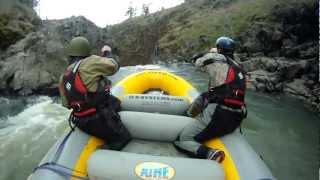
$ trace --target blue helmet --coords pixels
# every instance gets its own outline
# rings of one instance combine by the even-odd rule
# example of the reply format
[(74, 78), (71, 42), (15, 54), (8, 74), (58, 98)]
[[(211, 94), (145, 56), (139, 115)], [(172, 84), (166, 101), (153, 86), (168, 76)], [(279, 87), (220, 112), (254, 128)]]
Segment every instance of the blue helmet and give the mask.
[(217, 48), (222, 50), (224, 52), (233, 52), (235, 48), (235, 44), (234, 40), (228, 37), (223, 36), (219, 38), (216, 41), (216, 46)]

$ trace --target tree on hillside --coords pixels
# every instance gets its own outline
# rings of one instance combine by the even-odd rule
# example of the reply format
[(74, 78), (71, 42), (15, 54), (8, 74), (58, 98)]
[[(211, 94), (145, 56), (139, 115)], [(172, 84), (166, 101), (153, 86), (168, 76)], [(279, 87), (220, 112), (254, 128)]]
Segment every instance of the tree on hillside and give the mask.
[(133, 7), (131, 3), (130, 6), (129, 6), (127, 11), (125, 15), (128, 16), (130, 17), (128, 18), (131, 18), (135, 16), (136, 14), (136, 8)]
[(151, 5), (149, 4), (143, 4), (142, 7), (142, 15), (147, 15), (145, 16), (149, 15), (150, 11), (149, 6)]

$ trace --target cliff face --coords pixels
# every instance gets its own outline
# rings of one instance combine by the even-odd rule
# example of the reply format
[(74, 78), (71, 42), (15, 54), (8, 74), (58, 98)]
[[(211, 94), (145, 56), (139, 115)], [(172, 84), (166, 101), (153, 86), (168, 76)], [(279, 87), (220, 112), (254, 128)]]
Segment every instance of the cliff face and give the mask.
[(0, 45), (0, 50), (6, 49), (10, 45), (15, 43), (19, 40), (23, 38), (29, 33), (36, 30), (36, 26), (40, 24), (40, 19), (33, 10), (30, 6), (30, 2), (26, 2), (15, 0), (10, 1), (0, 0), (0, 40), (1, 38)]
[(143, 17), (139, 17), (111, 27), (104, 29), (109, 38), (112, 39), (113, 44), (116, 49), (116, 53), (120, 56), (120, 60), (122, 65), (128, 65), (147, 64), (152, 63), (152, 59), (154, 58), (156, 51), (159, 45), (159, 40), (163, 35), (166, 31), (168, 22), (168, 17), (164, 18), (158, 13)]
[(93, 50), (92, 53), (97, 53), (98, 47), (100, 48), (104, 42), (103, 41), (103, 37), (102, 30), (92, 23), (83, 17), (72, 17), (67, 19), (62, 20), (42, 21), (35, 32), (28, 33), (24, 38), (11, 45), (2, 53), (0, 61), (0, 89), (3, 93), (12, 94), (18, 94), (25, 95), (37, 93), (53, 94), (57, 93), (58, 81), (61, 74), (67, 65), (67, 60), (65, 54), (65, 46), (72, 38), (72, 37), (81, 35), (87, 37), (93, 46)]

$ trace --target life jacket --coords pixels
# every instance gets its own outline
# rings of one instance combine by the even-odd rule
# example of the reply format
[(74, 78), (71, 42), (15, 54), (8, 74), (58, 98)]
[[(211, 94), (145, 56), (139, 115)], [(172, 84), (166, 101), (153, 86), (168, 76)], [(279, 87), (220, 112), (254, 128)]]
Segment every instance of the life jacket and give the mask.
[(81, 63), (81, 60), (77, 62), (72, 70), (66, 70), (63, 76), (62, 87), (63, 91), (62, 91), (64, 95), (67, 99), (69, 107), (73, 109), (73, 115), (77, 117), (81, 117), (89, 115), (96, 113), (97, 109), (96, 108), (96, 104), (94, 101), (95, 97), (94, 99), (95, 94), (93, 93), (89, 93), (86, 87), (81, 79), (78, 69)]
[(209, 102), (211, 102), (224, 105), (231, 108), (240, 109), (244, 107), (245, 105), (244, 99), (245, 95), (246, 86), (245, 73), (242, 68), (240, 64), (235, 63), (233, 60), (226, 56), (227, 62), (229, 66), (227, 77), (224, 84), (221, 85), (216, 87), (209, 87)]

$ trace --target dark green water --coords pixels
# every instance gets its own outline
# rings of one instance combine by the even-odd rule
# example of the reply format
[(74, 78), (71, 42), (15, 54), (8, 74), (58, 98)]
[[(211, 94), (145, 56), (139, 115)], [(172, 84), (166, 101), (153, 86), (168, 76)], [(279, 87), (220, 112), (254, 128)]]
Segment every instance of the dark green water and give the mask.
[[(280, 180), (318, 180), (319, 158), (319, 117), (305, 108), (301, 102), (284, 96), (276, 97), (260, 94), (253, 92), (248, 92), (246, 99), (249, 111), (248, 118), (244, 120), (243, 129), (244, 134), (248, 141), (253, 147), (263, 158), (275, 177)], [(26, 179), (48, 150), (66, 129), (68, 125), (66, 120), (70, 112), (60, 105), (58, 100), (47, 97), (31, 97), (23, 99), (16, 99), (0, 98), (0, 180), (21, 180)], [(175, 64), (171, 65), (162, 65), (161, 67), (182, 76), (194, 84), (194, 86), (200, 90), (206, 89), (208, 79), (205, 73), (197, 71), (189, 64)], [(115, 83), (127, 75), (143, 68), (141, 66), (122, 68), (112, 79)]]

